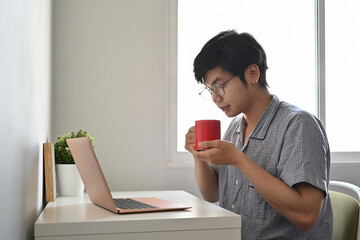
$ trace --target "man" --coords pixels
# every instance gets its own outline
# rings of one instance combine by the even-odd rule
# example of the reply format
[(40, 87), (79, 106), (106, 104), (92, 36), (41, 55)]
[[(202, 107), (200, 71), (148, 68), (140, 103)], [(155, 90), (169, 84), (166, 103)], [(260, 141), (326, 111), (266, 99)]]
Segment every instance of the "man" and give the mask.
[(195, 77), (198, 82), (204, 84), (206, 89), (202, 93), (210, 92), (213, 102), (229, 117), (235, 117), (224, 135), (223, 140), (208, 141), (200, 143), (200, 147), (211, 148), (204, 151), (194, 150), (195, 136), (195, 128), (191, 127), (186, 135), (185, 148), (194, 156), (196, 181), (204, 199), (210, 202), (219, 202), (220, 206), (241, 215), (242, 219), (242, 239), (332, 239), (332, 210), (328, 192), (330, 157), (330, 151), (325, 131), (319, 120), (312, 115), (292, 105), (281, 101), (267, 90), (266, 73), (267, 68), (266, 55), (260, 44), (248, 33), (239, 34), (234, 30), (220, 33), (207, 42), (195, 59), (194, 64)]

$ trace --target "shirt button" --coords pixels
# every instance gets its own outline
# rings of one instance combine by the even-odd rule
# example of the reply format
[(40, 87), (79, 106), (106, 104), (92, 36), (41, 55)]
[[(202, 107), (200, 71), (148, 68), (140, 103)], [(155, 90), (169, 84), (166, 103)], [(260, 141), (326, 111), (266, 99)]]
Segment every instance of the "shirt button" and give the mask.
[(239, 182), (237, 179), (235, 182), (236, 186)]
[(233, 203), (231, 207), (233, 210), (235, 207), (235, 205)]

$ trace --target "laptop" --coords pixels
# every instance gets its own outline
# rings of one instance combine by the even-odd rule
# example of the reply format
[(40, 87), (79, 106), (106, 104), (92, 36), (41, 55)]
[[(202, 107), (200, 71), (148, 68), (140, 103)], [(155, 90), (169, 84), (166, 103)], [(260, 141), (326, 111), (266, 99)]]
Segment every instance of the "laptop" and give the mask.
[(76, 165), (84, 184), (86, 190), (90, 199), (94, 204), (106, 209), (115, 213), (128, 213), (151, 212), (177, 210), (184, 210), (192, 207), (172, 202), (162, 199), (154, 197), (130, 198), (120, 198), (114, 199), (111, 194), (110, 190), (104, 176), (90, 141), (86, 136), (81, 138), (74, 138), (66, 140)]

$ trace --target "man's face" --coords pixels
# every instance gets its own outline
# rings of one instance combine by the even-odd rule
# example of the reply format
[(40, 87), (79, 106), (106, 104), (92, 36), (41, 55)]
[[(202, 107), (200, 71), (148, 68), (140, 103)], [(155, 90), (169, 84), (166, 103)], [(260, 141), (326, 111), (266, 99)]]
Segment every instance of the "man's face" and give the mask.
[[(243, 113), (247, 111), (251, 105), (252, 101), (252, 90), (243, 84), (243, 83), (237, 75), (232, 79), (233, 74), (229, 72), (225, 71), (220, 67), (217, 67), (208, 71), (204, 76), (204, 83), (208, 88), (213, 88), (214, 84), (219, 84), (220, 86), (229, 81), (223, 88), (224, 92), (223, 97), (215, 93), (212, 94), (212, 98), (215, 104), (229, 117), (234, 117), (241, 113)], [(245, 79), (246, 77), (246, 70), (245, 72)], [(250, 81), (247, 85), (249, 86)]]

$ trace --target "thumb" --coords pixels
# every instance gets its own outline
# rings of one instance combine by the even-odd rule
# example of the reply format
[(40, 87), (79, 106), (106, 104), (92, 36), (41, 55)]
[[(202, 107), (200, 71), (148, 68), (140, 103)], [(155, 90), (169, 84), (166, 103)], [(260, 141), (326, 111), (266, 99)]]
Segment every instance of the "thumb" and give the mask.
[(202, 148), (213, 148), (218, 146), (219, 145), (219, 141), (221, 140), (215, 140), (211, 141), (207, 141), (199, 142), (199, 146)]

